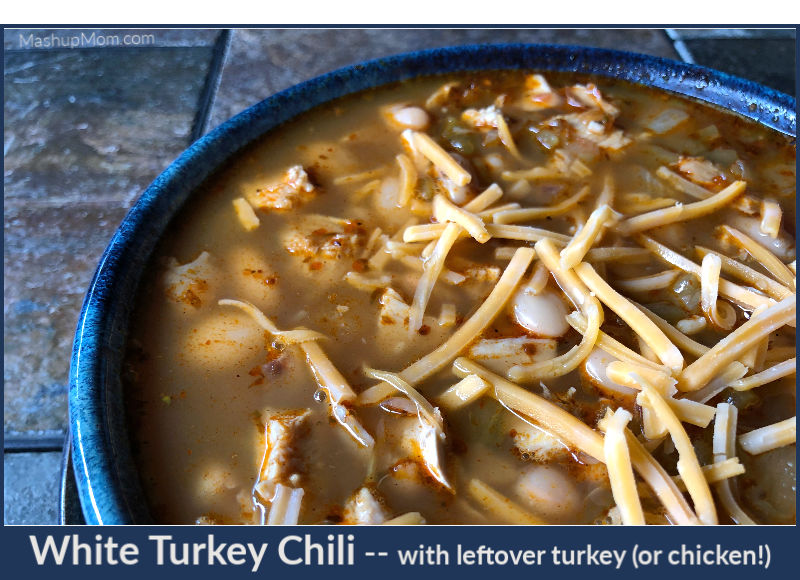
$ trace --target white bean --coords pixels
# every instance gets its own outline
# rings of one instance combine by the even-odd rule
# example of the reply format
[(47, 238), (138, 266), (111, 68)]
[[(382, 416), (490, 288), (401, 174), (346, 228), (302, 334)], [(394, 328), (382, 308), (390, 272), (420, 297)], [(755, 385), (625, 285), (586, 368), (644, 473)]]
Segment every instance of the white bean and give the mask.
[(396, 108), (392, 113), (393, 120), (399, 125), (405, 128), (409, 128), (415, 130), (423, 130), (427, 128), (429, 124), (429, 117), (426, 111), (418, 107), (411, 106)]
[(552, 465), (534, 465), (525, 471), (516, 484), (516, 492), (523, 501), (531, 506), (536, 513), (551, 519), (562, 519), (571, 517), (579, 511), (582, 505), (582, 498), (575, 482), (559, 467)]
[(635, 396), (637, 391), (613, 381), (607, 376), (606, 370), (609, 364), (618, 360), (607, 352), (599, 348), (594, 348), (583, 364), (585, 373), (594, 385), (605, 394), (614, 397), (630, 398)]
[(784, 262), (789, 262), (795, 259), (795, 243), (785, 231), (780, 230), (775, 238), (762, 232), (760, 228), (760, 219), (739, 215), (735, 215), (731, 220), (731, 225), (744, 233), (768, 249)]
[(522, 287), (513, 297), (511, 305), (515, 321), (528, 331), (539, 336), (553, 338), (563, 336), (570, 327), (566, 321), (567, 309), (560, 297), (552, 290), (546, 289), (535, 295), (527, 291)]

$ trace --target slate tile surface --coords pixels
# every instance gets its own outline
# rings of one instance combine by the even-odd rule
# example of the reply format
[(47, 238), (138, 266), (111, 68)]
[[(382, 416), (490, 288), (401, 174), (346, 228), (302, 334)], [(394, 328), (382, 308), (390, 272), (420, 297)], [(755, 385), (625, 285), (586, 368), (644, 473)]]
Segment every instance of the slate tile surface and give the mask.
[(49, 452), (45, 453), (4, 453), (4, 524), (58, 524), (59, 471), (61, 462), (61, 452)]
[(370, 29), (308, 30), (238, 30), (234, 31), (209, 125), (211, 129), (244, 109), (278, 91), (304, 80), (343, 66), (370, 59), (415, 50), (463, 44), (516, 42), (574, 44), (608, 48), (617, 48), (675, 59), (679, 57), (663, 30), (557, 30), (551, 29), (529, 30), (514, 29), (502, 30), (403, 29), (385, 30)]
[(81, 301), (102, 252), (122, 217), (143, 188), (188, 145), (213, 48), (205, 41), (205, 46), (151, 48), (112, 48), (8, 51), (4, 55), (4, 162), (4, 432), (6, 437), (63, 434), (67, 424), (66, 396), (70, 348)]

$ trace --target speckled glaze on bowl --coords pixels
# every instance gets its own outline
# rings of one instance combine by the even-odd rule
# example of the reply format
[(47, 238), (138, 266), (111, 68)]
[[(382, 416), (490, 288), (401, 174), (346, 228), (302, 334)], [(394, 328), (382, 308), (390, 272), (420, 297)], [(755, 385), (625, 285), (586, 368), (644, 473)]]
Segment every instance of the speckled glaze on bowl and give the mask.
[(239, 114), (192, 145), (149, 186), (125, 218), (104, 253), (85, 298), (76, 333), (71, 363), (69, 399), (74, 468), (79, 495), (87, 524), (152, 523), (130, 450), (120, 373), (128, 325), (140, 277), (155, 246), (175, 214), (203, 181), (246, 145), (282, 123), (322, 103), (354, 92), (413, 77), (458, 71), (498, 69), (534, 69), (544, 71), (568, 71), (617, 78), (686, 95), (741, 114), (787, 134), (796, 135), (796, 103), (794, 98), (746, 80), (705, 68), (659, 58), (616, 51), (571, 46), (506, 44), (446, 48), (393, 56), (347, 67), (307, 81), (274, 95)]

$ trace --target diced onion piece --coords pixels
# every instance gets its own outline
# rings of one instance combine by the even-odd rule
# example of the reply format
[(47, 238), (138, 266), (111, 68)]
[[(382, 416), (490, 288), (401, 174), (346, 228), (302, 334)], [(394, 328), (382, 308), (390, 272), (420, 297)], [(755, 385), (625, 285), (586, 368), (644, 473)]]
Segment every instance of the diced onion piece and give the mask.
[(491, 237), (480, 217), (471, 212), (457, 206), (441, 195), (435, 195), (433, 208), (434, 216), (440, 223), (453, 222), (465, 229), (470, 235), (480, 243), (486, 243)]
[(388, 287), (391, 283), (391, 277), (388, 275), (384, 275), (377, 277), (368, 276), (354, 271), (350, 271), (345, 274), (344, 279), (353, 286), (359, 289), (371, 292), (377, 289)]
[(246, 231), (251, 231), (259, 227), (260, 221), (249, 202), (245, 198), (241, 197), (233, 200), (234, 209), (238, 219)]
[[(717, 406), (717, 416), (714, 426), (712, 445), (714, 460), (714, 465), (719, 465), (735, 457), (736, 453), (736, 430), (738, 411), (735, 405), (720, 402)], [(723, 506), (733, 521), (740, 525), (754, 525), (755, 523), (737, 503), (730, 486), (730, 482), (727, 478), (715, 484), (715, 488)]]
[(600, 300), (620, 316), (655, 352), (661, 362), (674, 371), (680, 371), (683, 367), (683, 357), (678, 349), (659, 328), (629, 301), (611, 288), (597, 273), (592, 266), (584, 262), (575, 267), (575, 271), (578, 276), (597, 296)]
[(416, 149), (421, 154), (428, 159), (432, 163), (457, 185), (462, 186), (467, 185), (471, 180), (471, 175), (449, 154), (429, 136), (423, 133), (407, 130), (403, 132), (410, 131), (406, 138)]
[(688, 204), (678, 204), (674, 206), (650, 212), (627, 219), (619, 224), (619, 230), (625, 234), (631, 234), (677, 222), (695, 219), (716, 211), (729, 203), (744, 192), (747, 184), (743, 181), (736, 181), (721, 191), (701, 201)]
[(719, 329), (730, 330), (736, 322), (736, 314), (732, 307), (728, 304), (717, 300), (718, 288), (720, 278), (721, 264), (720, 258), (712, 254), (708, 254), (702, 259), (701, 270), (701, 308), (710, 322)]
[(774, 331), (794, 320), (796, 313), (796, 296), (792, 295), (766, 309), (759, 314), (753, 316), (747, 321), (720, 341), (684, 370), (679, 377), (679, 389), (685, 391), (695, 391), (706, 385), (712, 377), (728, 365), (738, 359), (747, 351), (754, 348)]
[(729, 385), (737, 391), (746, 391), (767, 384), (784, 377), (796, 374), (796, 358), (791, 358), (758, 373), (735, 381)]
[(792, 444), (796, 442), (796, 416), (755, 430), (740, 436), (738, 440), (742, 448), (751, 455), (758, 455), (777, 448)]
[(586, 186), (581, 188), (578, 192), (559, 203), (552, 206), (544, 207), (512, 209), (494, 214), (493, 219), (494, 223), (503, 224), (511, 224), (522, 222), (549, 218), (565, 214), (571, 210), (582, 200), (587, 196), (590, 191), (590, 187)]
[(438, 397), (437, 401), (441, 406), (449, 411), (455, 410), (465, 406), (478, 399), (485, 394), (490, 387), (488, 383), (476, 375), (472, 374), (465, 377), (457, 383), (449, 388)]
[[(534, 256), (534, 251), (530, 248), (519, 248), (490, 294), (470, 318), (466, 321), (438, 348), (403, 370), (399, 375), (409, 384), (414, 385), (439, 371), (447, 365), (492, 322), (504, 307), (527, 270)], [(393, 390), (391, 386), (381, 383), (359, 394), (359, 401), (363, 404), (374, 404), (391, 394)]]
[(656, 134), (663, 134), (668, 132), (689, 119), (689, 115), (682, 109), (669, 108), (662, 111), (652, 119), (648, 120), (645, 126)]
[[(600, 461), (604, 461), (604, 448), (602, 436), (577, 418), (553, 403), (504, 379), (471, 360), (461, 357), (454, 362), (454, 372), (461, 377), (471, 374), (476, 374), (494, 386), (493, 396), (506, 407), (527, 416), (548, 433), (568, 443), (573, 447)], [(671, 479), (661, 466), (633, 435), (629, 433), (628, 442), (632, 463), (637, 471), (650, 486), (662, 502), (675, 523), (682, 524), (692, 524), (697, 522), (697, 518)]]
[(455, 305), (452, 303), (446, 303), (442, 305), (441, 312), (438, 320), (438, 324), (444, 327), (453, 326), (456, 322), (456, 316), (457, 314)]
[(780, 282), (790, 288), (795, 288), (795, 277), (791, 270), (773, 253), (765, 247), (740, 231), (727, 225), (721, 226), (722, 231), (736, 242), (737, 245), (746, 251)]
[(485, 483), (477, 479), (471, 479), (467, 488), (469, 494), (485, 509), (505, 522), (512, 524), (535, 525), (544, 525), (548, 523), (544, 520), (530, 513), (521, 506), (512, 500), (501, 494)]
[(384, 172), (384, 168), (378, 168), (369, 170), (355, 174), (351, 174), (337, 177), (332, 181), (336, 185), (342, 185), (360, 182), (370, 180), (377, 177), (382, 176)]
[(604, 442), (604, 458), (608, 471), (613, 497), (621, 514), (623, 525), (645, 525), (641, 503), (638, 495), (625, 432), (627, 424), (633, 419), (629, 411), (617, 408), (617, 412), (608, 412)]
[(760, 231), (763, 233), (768, 235), (773, 238), (777, 238), (780, 228), (782, 216), (782, 211), (779, 204), (773, 201), (767, 200), (763, 201), (762, 200), (761, 211), (762, 218), (760, 224)]
[(641, 386), (642, 390), (640, 395), (648, 401), (661, 420), (665, 423), (675, 446), (679, 454), (677, 468), (693, 501), (699, 520), (705, 524), (717, 524), (717, 517), (713, 499), (707, 481), (704, 476), (690, 439), (675, 413), (658, 390), (638, 375), (636, 379)]
[(614, 213), (608, 205), (602, 205), (592, 212), (584, 225), (582, 226), (569, 243), (561, 252), (560, 257), (560, 263), (563, 268), (572, 268), (582, 261), (590, 249), (596, 242), (599, 238), (604, 228), (608, 226), (615, 221)]
[(495, 260), (510, 260), (517, 248), (512, 246), (500, 246), (495, 249), (494, 256)]

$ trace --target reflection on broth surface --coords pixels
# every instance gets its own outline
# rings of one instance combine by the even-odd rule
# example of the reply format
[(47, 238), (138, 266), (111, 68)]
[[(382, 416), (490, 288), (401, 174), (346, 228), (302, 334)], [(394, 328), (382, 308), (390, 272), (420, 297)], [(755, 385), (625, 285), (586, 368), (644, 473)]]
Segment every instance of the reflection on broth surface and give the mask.
[(611, 81), (499, 72), (419, 80), (348, 97), (283, 126), (243, 152), (186, 205), (158, 250), (142, 288), (128, 348), (125, 380), (135, 453), (155, 518), (165, 523), (795, 523), (795, 142), (733, 115), (655, 91)]

